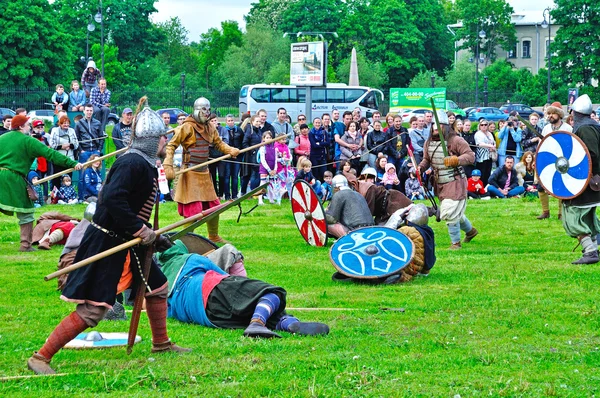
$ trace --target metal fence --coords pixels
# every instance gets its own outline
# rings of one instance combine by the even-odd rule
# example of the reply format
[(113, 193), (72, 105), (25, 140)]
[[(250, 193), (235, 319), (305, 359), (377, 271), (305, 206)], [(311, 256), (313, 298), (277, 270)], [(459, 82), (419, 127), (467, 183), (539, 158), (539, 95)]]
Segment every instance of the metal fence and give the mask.
[[(155, 109), (177, 107), (189, 113), (192, 109), (194, 100), (203, 96), (210, 100), (213, 111), (222, 117), (229, 113), (239, 116), (239, 95), (238, 91), (180, 90), (122, 90), (116, 89), (112, 91), (111, 99), (112, 111), (118, 114), (126, 107), (135, 108), (139, 99), (144, 95), (148, 96), (151, 106)], [(23, 106), (26, 110), (49, 109), (52, 95), (55, 90), (48, 88), (0, 88), (0, 107), (15, 109)], [(499, 107), (509, 100), (514, 103), (519, 103), (523, 101), (523, 96), (510, 92), (486, 91), (479, 91), (479, 105)], [(455, 101), (461, 108), (475, 105), (475, 91), (461, 92), (447, 91), (447, 99)], [(389, 110), (389, 90), (384, 92), (386, 96), (384, 101), (380, 105), (380, 111), (385, 115)]]
[[(145, 95), (149, 98), (149, 102), (153, 109), (168, 108), (179, 108), (189, 113), (192, 109), (194, 101), (198, 98), (204, 96), (210, 100), (213, 111), (220, 116), (224, 116), (229, 113), (239, 115), (239, 92), (218, 92), (203, 90), (198, 91), (176, 90), (150, 90), (138, 89), (134, 90), (111, 90), (111, 103), (113, 112), (120, 114), (124, 108), (129, 107), (135, 109), (140, 98)], [(48, 88), (0, 88), (0, 107), (14, 109), (22, 107), (28, 110), (51, 109), (51, 98), (55, 90)]]

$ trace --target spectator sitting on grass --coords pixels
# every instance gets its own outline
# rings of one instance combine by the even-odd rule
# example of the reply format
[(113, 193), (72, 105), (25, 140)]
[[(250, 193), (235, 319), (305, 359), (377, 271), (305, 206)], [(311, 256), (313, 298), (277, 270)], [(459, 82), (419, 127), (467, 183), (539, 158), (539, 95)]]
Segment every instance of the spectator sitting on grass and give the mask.
[(513, 169), (514, 163), (514, 157), (510, 155), (507, 156), (504, 164), (502, 167), (498, 167), (492, 174), (489, 179), (488, 192), (494, 197), (501, 198), (520, 197), (519, 195), (524, 192), (524, 188), (518, 184), (517, 172)]
[(96, 160), (99, 156), (97, 155), (92, 155), (88, 161), (96, 161), (90, 166), (86, 168), (83, 176), (84, 180), (83, 187), (84, 185), (84, 191), (83, 195), (85, 200), (88, 202), (96, 202), (98, 199), (99, 193), (102, 187), (101, 164), (102, 166), (101, 160)]
[(471, 174), (471, 176), (468, 180), (467, 192), (469, 199), (480, 199), (487, 200), (491, 199), (490, 193), (485, 190), (482, 180), (481, 182), (481, 171), (478, 169), (474, 169)]
[(58, 204), (68, 204), (70, 205), (78, 203), (77, 195), (72, 185), (71, 176), (65, 175), (62, 179), (62, 184), (58, 191)]

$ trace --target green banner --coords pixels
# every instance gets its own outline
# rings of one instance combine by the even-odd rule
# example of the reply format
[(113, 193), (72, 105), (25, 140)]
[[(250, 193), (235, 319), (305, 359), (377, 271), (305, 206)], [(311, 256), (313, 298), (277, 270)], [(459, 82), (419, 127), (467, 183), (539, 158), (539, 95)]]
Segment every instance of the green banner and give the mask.
[(403, 109), (431, 109), (431, 105), (430, 98), (434, 98), (435, 105), (437, 109), (445, 109), (446, 93), (446, 88), (392, 88), (390, 91), (390, 112), (396, 113)]

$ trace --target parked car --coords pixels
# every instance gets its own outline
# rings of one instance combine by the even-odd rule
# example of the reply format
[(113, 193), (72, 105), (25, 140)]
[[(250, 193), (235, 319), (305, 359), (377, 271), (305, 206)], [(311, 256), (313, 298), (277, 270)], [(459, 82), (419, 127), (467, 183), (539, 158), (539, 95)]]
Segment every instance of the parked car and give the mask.
[(170, 124), (176, 124), (177, 122), (177, 115), (181, 113), (183, 113), (187, 116), (189, 114), (184, 111), (178, 108), (165, 108), (155, 111), (160, 115), (161, 115), (166, 112), (169, 113), (170, 117)]
[(492, 107), (476, 107), (469, 112), (467, 116), (469, 120), (474, 121), (479, 121), (483, 119), (495, 121), (503, 120), (507, 119), (509, 115), (504, 113), (500, 109)]
[(34, 110), (30, 111), (27, 115), (31, 120), (35, 119), (42, 120), (45, 122), (50, 122), (48, 123), (54, 124), (54, 110), (49, 110), (43, 109), (45, 110)]
[(455, 102), (450, 100), (446, 100), (446, 110), (449, 111), (453, 112), (456, 116), (456, 118), (462, 120), (466, 118), (466, 114), (464, 110), (459, 107)]
[(503, 112), (508, 116), (512, 111), (516, 111), (522, 117), (526, 119), (533, 113), (536, 113), (541, 119), (543, 116), (543, 112), (537, 111), (533, 109), (529, 106), (524, 104), (512, 104), (508, 104), (502, 105), (499, 109)]
[(15, 116), (16, 114), (14, 111), (8, 108), (0, 108), (0, 118), (5, 117), (3, 116), (8, 115)]
[(413, 116), (424, 116), (425, 112), (431, 112), (431, 110), (430, 109), (426, 109), (422, 108), (424, 109), (404, 109), (398, 113), (402, 118), (402, 122), (404, 123), (408, 123)]

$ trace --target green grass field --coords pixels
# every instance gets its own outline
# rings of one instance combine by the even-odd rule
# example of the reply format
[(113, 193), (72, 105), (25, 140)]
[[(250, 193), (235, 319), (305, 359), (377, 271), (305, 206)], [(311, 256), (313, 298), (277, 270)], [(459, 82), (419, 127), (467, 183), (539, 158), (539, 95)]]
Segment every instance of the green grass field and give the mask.
[[(470, 201), (466, 212), (481, 234), (457, 253), (447, 249), (450, 243), (445, 224), (431, 222), (437, 238), (437, 262), (429, 277), (420, 277), (407, 284), (386, 286), (347, 285), (332, 282), (328, 250), (307, 246), (294, 225), (289, 203), (262, 206), (236, 224), (237, 210), (230, 210), (221, 217), (221, 234), (243, 251), (249, 275), (287, 288), (289, 306), (303, 309), (289, 311), (303, 320), (327, 322), (331, 327), (331, 335), (317, 338), (297, 337), (284, 333), (284, 339), (260, 341), (243, 338), (241, 330), (214, 330), (169, 320), (168, 325), (172, 340), (195, 351), (182, 356), (150, 354), (150, 330), (144, 314), (138, 331), (143, 340), (129, 357), (122, 348), (97, 351), (61, 351), (53, 358), (53, 368), (66, 376), (21, 378), (0, 381), (0, 396), (88, 396), (293, 397), (534, 396), (588, 397), (599, 395), (600, 377), (599, 265), (582, 266), (569, 265), (581, 252), (571, 252), (576, 240), (568, 238), (556, 216), (556, 201), (551, 201), (552, 219), (539, 221), (534, 218), (540, 211), (539, 202), (525, 199)], [(50, 252), (18, 253), (18, 220), (5, 216), (0, 218), (0, 377), (30, 375), (25, 360), (40, 347), (53, 328), (74, 306), (60, 301), (55, 281), (43, 282), (43, 277), (55, 270), (61, 247), (54, 247)], [(174, 202), (161, 206), (161, 227), (179, 219)], [(102, 322), (98, 331), (127, 331), (129, 322)], [(44, 211), (59, 209), (71, 215), (83, 214), (83, 205), (71, 207), (44, 207)], [(401, 308), (405, 311), (383, 311), (382, 307)]]

